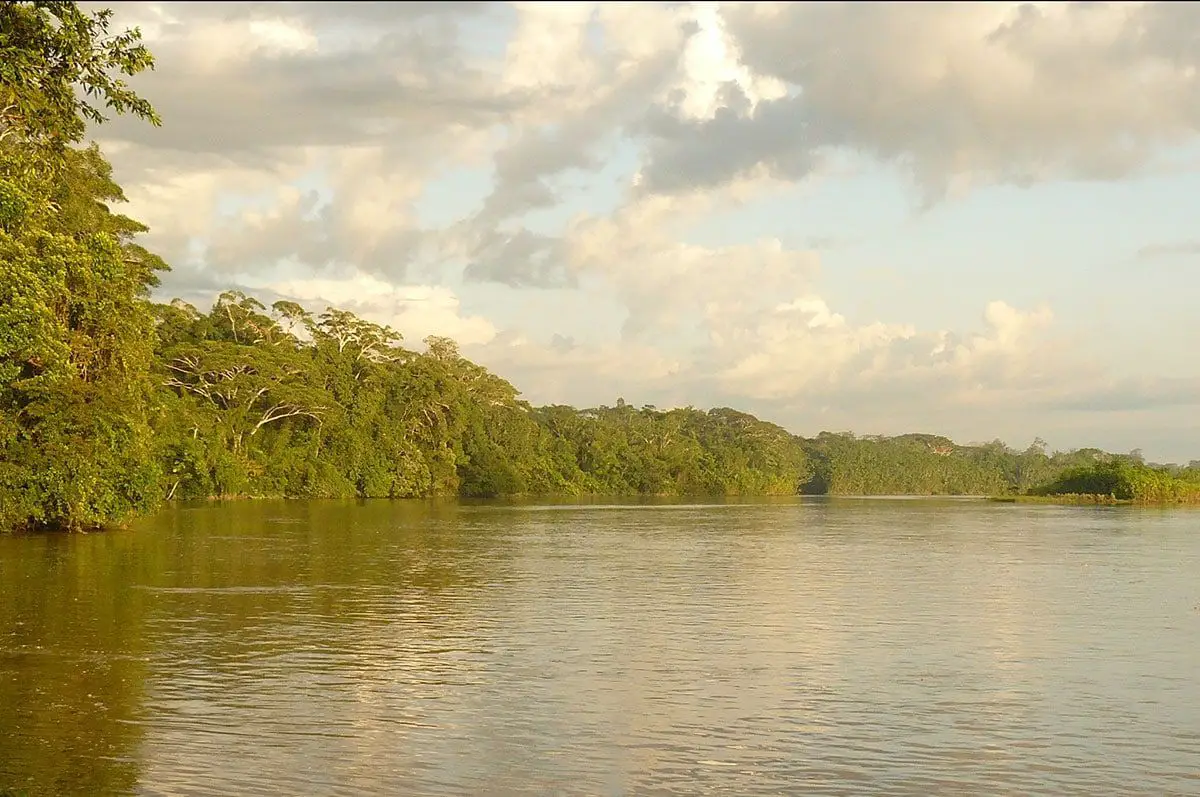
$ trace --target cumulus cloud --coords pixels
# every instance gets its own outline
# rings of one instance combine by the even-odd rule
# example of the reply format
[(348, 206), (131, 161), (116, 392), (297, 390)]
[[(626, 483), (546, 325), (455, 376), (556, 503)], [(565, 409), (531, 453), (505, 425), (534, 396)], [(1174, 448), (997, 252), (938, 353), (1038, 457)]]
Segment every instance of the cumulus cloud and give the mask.
[(1200, 87), (1195, 76), (1200, 53), (1193, 45), (1200, 18), (1191, 4), (1147, 3), (836, 3), (731, 3), (724, 16), (747, 71), (786, 83), (788, 95), (698, 122), (662, 119), (651, 128), (654, 155), (647, 169), (647, 182), (663, 190), (711, 186), (758, 166), (792, 180), (805, 173), (823, 147), (852, 148), (905, 166), (931, 196), (991, 181), (1026, 183), (1063, 176), (1103, 180), (1127, 174), (1151, 160), (1161, 144), (1194, 138), (1200, 123)]
[[(450, 127), (487, 127), (521, 104), (521, 98), (496, 91), (486, 68), (487, 58), (476, 61), (458, 44), (458, 28), (451, 24), (424, 25), (420, 8), (409, 12), (397, 5), (384, 16), (373, 4), (345, 4), (345, 13), (336, 16), (328, 4), (290, 3), (207, 4), (203, 3), (128, 3), (117, 6), (120, 24), (140, 26), (158, 61), (157, 79), (144, 80), (144, 92), (165, 118), (162, 129), (150, 129), (132, 120), (114, 119), (107, 133), (155, 148), (251, 159), (256, 165), (286, 147), (359, 145), (407, 136), (430, 140)], [(467, 3), (457, 8), (457, 15), (472, 13)]]
[[(543, 402), (597, 403), (621, 395), (664, 407), (697, 404), (725, 404), (753, 408), (772, 417), (793, 419), (804, 425), (821, 423), (822, 407), (850, 410), (875, 428), (889, 426), (889, 416), (906, 416), (916, 406), (927, 421), (933, 412), (961, 410), (993, 412), (1027, 408), (1032, 400), (1049, 405), (1069, 400), (1061, 376), (1079, 379), (1091, 372), (1068, 361), (1047, 332), (1045, 310), (1022, 311), (997, 301), (990, 304), (985, 315), (990, 317), (979, 331), (959, 336), (943, 330), (920, 330), (911, 325), (852, 324), (830, 309), (822, 298), (810, 295), (773, 307), (745, 326), (725, 326), (726, 340), (713, 336), (696, 347), (676, 350), (640, 340), (582, 347), (562, 338), (539, 342), (523, 336), (498, 336), (493, 342), (467, 350), (473, 356), (531, 389), (531, 398)], [(1038, 356), (1048, 358), (1059, 371), (1023, 367)]]
[[(130, 200), (129, 212), (152, 226), (149, 243), (176, 266), (163, 288), (193, 300), (231, 286), (317, 306), (334, 303), (400, 329), (411, 339), (444, 333), (541, 400), (591, 404), (623, 395), (636, 402), (744, 405), (803, 426), (859, 418), (862, 425), (959, 418), (1027, 406), (1055, 412), (1181, 399), (1179, 384), (1114, 382), (1101, 359), (1067, 340), (1048, 307), (995, 294), (970, 329), (955, 329), (897, 306), (893, 322), (874, 321), (830, 300), (816, 247), (800, 246), (786, 218), (768, 235), (706, 234), (742, 202), (812, 178), (846, 155), (910, 174), (915, 208), (991, 183), (1029, 184), (1062, 178), (1117, 179), (1152, 164), (1166, 146), (1194, 141), (1200, 121), (1196, 5), (1160, 3), (331, 3), (115, 3), (119, 25), (141, 25), (159, 66), (135, 83), (165, 118), (161, 130), (121, 118), (97, 131)], [(496, 322), (468, 289), (477, 282), (534, 297), (549, 285), (587, 292), (623, 308), (618, 337), (596, 343), (548, 297), (537, 326), (558, 331), (547, 339)], [(461, 171), (490, 177), (482, 191), (427, 220), (430, 185)], [(1144, 248), (1141, 257), (1191, 251), (1187, 244)]]
[(683, 406), (689, 402), (685, 395), (693, 374), (680, 359), (651, 345), (609, 343), (592, 346), (580, 346), (561, 336), (546, 342), (534, 340), (518, 332), (511, 332), (498, 338), (489, 346), (464, 347), (464, 352), (501, 374), (526, 391), (527, 397), (538, 403), (566, 403), (578, 406), (593, 406), (612, 403), (617, 397), (628, 397), (631, 402), (650, 403), (657, 401), (665, 406)]
[[(131, 210), (152, 225), (152, 241), (171, 261), (190, 260), (198, 244), (212, 267), (225, 271), (261, 269), (279, 258), (291, 258), (314, 272), (333, 266), (353, 266), (402, 279), (425, 245), (436, 250), (436, 240), (415, 224), (413, 205), (425, 182), (445, 167), (478, 160), (497, 125), (529, 99), (494, 86), (487, 54), (474, 53), (462, 43), (462, 20), (490, 20), (488, 4), (402, 4), (384, 14), (378, 4), (342, 4), (336, 12), (325, 3), (126, 3), (117, 5), (117, 24), (140, 26), (158, 62), (156, 72), (139, 79), (137, 86), (156, 106), (165, 122), (160, 130), (120, 117), (98, 131), (131, 200)], [(327, 197), (296, 185), (321, 181)]]

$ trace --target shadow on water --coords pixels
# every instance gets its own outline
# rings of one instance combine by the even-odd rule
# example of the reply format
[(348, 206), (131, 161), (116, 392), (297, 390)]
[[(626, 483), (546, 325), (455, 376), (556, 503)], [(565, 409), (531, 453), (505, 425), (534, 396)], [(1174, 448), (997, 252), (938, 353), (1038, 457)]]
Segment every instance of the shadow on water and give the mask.
[(48, 535), (0, 539), (0, 739), (0, 789), (7, 788), (14, 794), (43, 795), (129, 793), (139, 780), (138, 749), (142, 739), (143, 688), (147, 670), (142, 638), (146, 612), (146, 597), (128, 589), (133, 572), (140, 567), (137, 535), (119, 532), (84, 536)]
[(453, 644), (449, 630), (466, 623), (462, 613), (485, 613), (472, 603), (478, 585), (496, 577), (512, 537), (504, 532), (520, 518), (478, 512), (470, 519), (455, 504), (427, 502), (262, 502), (186, 506), (164, 512), (130, 530), (85, 535), (41, 534), (0, 539), (0, 789), (31, 795), (130, 793), (143, 778), (146, 730), (152, 713), (159, 735), (170, 738), (171, 718), (194, 720), (206, 701), (219, 704), (227, 694), (258, 694), (303, 669), (309, 674), (340, 669), (340, 681), (355, 678), (353, 660), (369, 661), (377, 647), (411, 649)]

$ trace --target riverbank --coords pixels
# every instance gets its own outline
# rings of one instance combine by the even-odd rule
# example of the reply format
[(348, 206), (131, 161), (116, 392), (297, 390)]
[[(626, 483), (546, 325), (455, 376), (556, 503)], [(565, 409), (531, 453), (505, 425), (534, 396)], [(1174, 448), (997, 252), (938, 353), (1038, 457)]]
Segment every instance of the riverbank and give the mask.
[(1004, 496), (992, 496), (987, 499), (995, 503), (1044, 504), (1057, 505), (1104, 505), (1108, 506), (1123, 505), (1133, 505), (1139, 503), (1130, 499), (1117, 499), (1110, 495), (1088, 494), (1065, 494), (1048, 496), (1026, 495)]
[(1006, 503), (1060, 505), (1142, 506), (1147, 507), (1200, 507), (1200, 501), (1193, 497), (1183, 497), (1172, 499), (1132, 499), (1116, 498), (1111, 495), (1091, 494), (1077, 494), (1046, 495), (992, 496), (986, 500), (995, 503)]

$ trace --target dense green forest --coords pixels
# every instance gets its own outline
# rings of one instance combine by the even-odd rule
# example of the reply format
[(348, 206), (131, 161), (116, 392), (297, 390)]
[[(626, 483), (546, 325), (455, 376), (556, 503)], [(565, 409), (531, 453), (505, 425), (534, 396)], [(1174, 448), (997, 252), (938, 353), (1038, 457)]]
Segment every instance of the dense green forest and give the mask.
[(158, 125), (154, 110), (114, 75), (134, 75), (154, 64), (135, 30), (109, 35), (109, 12), (86, 13), (66, 2), (0, 3), (0, 528), (96, 527), (151, 510), (165, 500), (247, 496), (380, 497), (624, 494), (690, 495), (1100, 493), (1137, 500), (1194, 500), (1200, 496), (1200, 468), (1162, 469), (1094, 450), (1049, 454), (1039, 444), (1018, 452), (999, 442), (967, 447), (928, 434), (876, 439), (826, 433), (809, 440), (735, 410), (659, 409), (626, 405), (580, 410), (564, 406), (532, 407), (509, 382), (462, 357), (451, 339), (428, 337), (419, 351), (405, 347), (397, 332), (332, 307), (316, 314), (292, 302), (263, 303), (237, 292), (224, 292), (206, 312), (182, 302), (154, 303), (150, 294), (168, 264), (136, 243), (145, 226), (111, 209), (125, 199), (99, 149), (82, 145), (88, 123), (102, 123), (104, 112), (128, 113)]

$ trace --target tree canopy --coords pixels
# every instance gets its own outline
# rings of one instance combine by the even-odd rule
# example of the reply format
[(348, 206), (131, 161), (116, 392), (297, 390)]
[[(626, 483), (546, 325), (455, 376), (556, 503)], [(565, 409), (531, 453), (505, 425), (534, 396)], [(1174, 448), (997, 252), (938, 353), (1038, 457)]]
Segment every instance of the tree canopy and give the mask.
[(82, 141), (88, 124), (106, 121), (106, 111), (137, 116), (157, 126), (161, 122), (150, 103), (135, 93), (119, 75), (132, 76), (153, 67), (155, 61), (135, 28), (110, 35), (111, 8), (86, 13), (74, 2), (59, 0), (36, 0), (32, 2), (6, 2), (0, 5), (0, 140), (11, 140), (27, 146), (52, 146), (60, 156), (63, 145)]
[(133, 114), (157, 124), (153, 109), (112, 72), (131, 76), (153, 65), (136, 29), (109, 36), (110, 11), (87, 13), (68, 2), (7, 2), (0, 9), (0, 522), (88, 526), (118, 518), (156, 503), (158, 483), (148, 416), (153, 389), (149, 377), (153, 351), (153, 321), (146, 293), (164, 263), (131, 241), (145, 227), (108, 209), (123, 196), (98, 148), (75, 149), (90, 122), (102, 121), (104, 110)]

